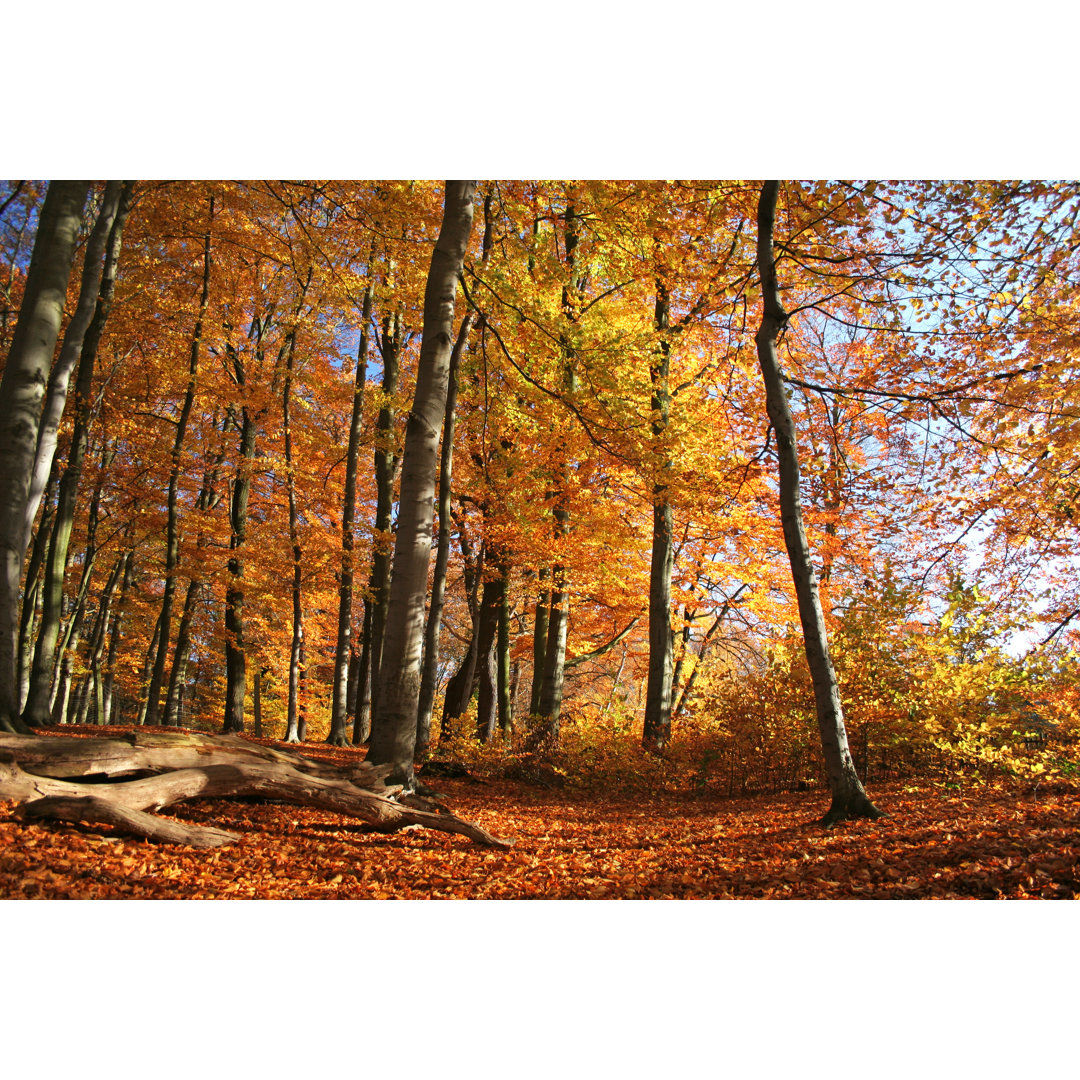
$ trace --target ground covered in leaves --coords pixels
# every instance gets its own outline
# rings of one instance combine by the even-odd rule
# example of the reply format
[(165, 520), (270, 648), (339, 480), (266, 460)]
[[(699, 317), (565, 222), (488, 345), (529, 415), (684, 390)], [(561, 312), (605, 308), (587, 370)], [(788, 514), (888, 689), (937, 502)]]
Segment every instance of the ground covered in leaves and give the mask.
[[(55, 899), (392, 899), (523, 899), (774, 898), (779, 899), (1080, 898), (1080, 791), (980, 785), (952, 789), (931, 780), (870, 786), (870, 795), (889, 816), (877, 822), (853, 822), (826, 829), (813, 823), (828, 807), (822, 791), (734, 800), (695, 795), (610, 796), (595, 790), (547, 790), (518, 782), (439, 779), (433, 782), (454, 812), (516, 842), (511, 852), (488, 850), (459, 837), (415, 828), (386, 836), (324, 811), (256, 802), (203, 801), (175, 808), (177, 820), (218, 826), (243, 835), (239, 843), (210, 852), (127, 839), (102, 828), (24, 825), (10, 803), (0, 803), (0, 898)], [(303, 753), (339, 762), (360, 752), (308, 744)], [(85, 734), (102, 735), (109, 729), (84, 729)]]

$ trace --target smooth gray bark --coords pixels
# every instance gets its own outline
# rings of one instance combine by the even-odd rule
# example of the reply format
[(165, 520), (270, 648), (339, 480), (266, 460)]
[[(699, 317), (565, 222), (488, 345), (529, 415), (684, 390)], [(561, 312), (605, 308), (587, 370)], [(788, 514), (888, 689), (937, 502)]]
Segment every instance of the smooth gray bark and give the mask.
[(432, 258), (425, 294), (423, 328), (415, 397), (406, 430), (388, 618), (379, 675), (378, 703), (373, 722), (369, 759), (376, 764), (391, 764), (396, 781), (412, 784), (424, 625), (424, 607), (432, 542), (433, 510), (437, 470), (439, 431), (445, 406), (457, 284), (471, 230), (475, 181), (447, 181), (442, 225)]
[(363, 297), (361, 333), (354, 381), (353, 402), (347, 451), (344, 502), (342, 513), (342, 549), (339, 582), (339, 606), (332, 695), (331, 723), (328, 741), (338, 745), (347, 745), (348, 683), (352, 644), (356, 487), (366, 381), (369, 329), (373, 299), (373, 282), (370, 278)]
[(21, 577), (29, 537), (25, 529), (26, 508), (36, 452), (42, 403), (60, 327), (82, 214), (90, 186), (90, 181), (52, 181), (42, 209), (22, 303), (0, 385), (0, 731), (28, 731), (19, 716), (17, 656)]
[(837, 680), (830, 655), (818, 584), (803, 523), (796, 430), (783, 381), (777, 350), (777, 340), (789, 317), (782, 305), (773, 250), (774, 221), (780, 182), (767, 180), (763, 185), (758, 206), (757, 262), (762, 284), (763, 315), (755, 340), (766, 393), (766, 410), (776, 436), (779, 472), (781, 523), (792, 572), (804, 638), (806, 655), (814, 690), (818, 723), (833, 802), (823, 821), (827, 824), (850, 817), (881, 817), (881, 813), (869, 800), (857, 775), (848, 744)]
[(119, 253), (119, 232), (110, 240), (114, 222), (123, 196), (125, 218), (134, 182), (107, 181), (98, 215), (86, 246), (77, 307), (65, 331), (60, 352), (50, 372), (38, 435), (37, 449), (24, 520), (24, 543), (28, 544), (33, 525), (53, 464), (61, 418), (65, 409), (71, 375), (79, 367), (87, 332), (100, 305), (100, 295), (107, 291), (111, 295)]
[(426, 752), (430, 744), (431, 718), (437, 683), (440, 632), (451, 536), (451, 497), (454, 437), (456, 425), (456, 407), (460, 358), (472, 321), (470, 312), (464, 317), (450, 359), (446, 402), (444, 410), (442, 444), (440, 454), (438, 501), (439, 528), (431, 597), (425, 629), (422, 676), (418, 710), (417, 739), (416, 749), (418, 754)]

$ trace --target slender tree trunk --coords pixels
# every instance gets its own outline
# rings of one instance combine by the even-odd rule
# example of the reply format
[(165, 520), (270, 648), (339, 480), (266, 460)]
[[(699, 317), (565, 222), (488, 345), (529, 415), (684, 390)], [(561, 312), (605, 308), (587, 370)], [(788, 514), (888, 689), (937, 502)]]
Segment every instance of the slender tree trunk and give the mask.
[(369, 278), (363, 301), (361, 331), (354, 382), (353, 403), (347, 452), (344, 500), (342, 515), (342, 546), (339, 585), (339, 607), (332, 695), (331, 721), (328, 742), (342, 746), (347, 745), (348, 681), (352, 642), (356, 486), (367, 367), (368, 339), (373, 299), (373, 280)]
[(243, 607), (245, 598), (243, 550), (246, 538), (247, 516), (251, 485), (250, 466), (255, 453), (256, 427), (248, 408), (244, 405), (242, 412), (240, 451), (231, 504), (231, 530), (230, 549), (233, 553), (228, 561), (228, 581), (225, 600), (225, 630), (226, 690), (224, 710), (223, 734), (242, 732), (246, 689), (246, 658), (244, 632)]
[(371, 697), (371, 630), (372, 606), (369, 599), (364, 600), (364, 615), (361, 634), (361, 648), (357, 664), (356, 688), (353, 731), (353, 744), (358, 747), (370, 739)]
[(418, 709), (417, 739), (416, 750), (418, 755), (426, 753), (430, 744), (432, 710), (436, 691), (439, 653), (439, 638), (452, 529), (451, 518), (451, 490), (459, 362), (471, 324), (471, 311), (463, 319), (449, 362), (447, 399), (444, 411), (442, 443), (440, 456), (438, 512), (439, 528), (431, 598), (425, 630), (422, 676)]
[(24, 594), (19, 630), (18, 675), (20, 716), (24, 708), (29, 691), (31, 669), (36, 638), (38, 606), (42, 598), (42, 572), (49, 547), (55, 515), (56, 506), (53, 497), (56, 492), (58, 472), (57, 460), (54, 456), (53, 470), (47, 486), (43, 510), (34, 539), (25, 579)]
[(817, 581), (803, 523), (800, 490), (800, 476), (795, 425), (787, 399), (777, 352), (777, 340), (789, 317), (782, 306), (773, 251), (773, 236), (779, 181), (765, 181), (758, 205), (757, 257), (763, 295), (763, 319), (755, 339), (765, 387), (768, 417), (776, 435), (779, 469), (781, 521), (795, 588), (806, 650), (815, 696), (818, 722), (833, 802), (823, 821), (827, 824), (853, 817), (877, 818), (882, 814), (869, 800), (857, 775), (849, 749), (837, 681), (830, 655)]
[(256, 665), (253, 676), (253, 705), (254, 737), (263, 738), (262, 695), (262, 684), (263, 670), (261, 665)]
[(504, 575), (498, 622), (498, 629), (496, 643), (496, 671), (497, 715), (498, 727), (504, 738), (509, 738), (513, 725), (512, 706), (513, 688), (511, 684), (510, 640), (510, 612), (508, 578)]
[[(535, 716), (539, 714), (539, 704), (542, 691), (549, 627), (550, 591), (542, 586), (538, 593), (535, 607), (533, 641), (533, 675), (530, 699), (530, 715)], [(538, 574), (541, 585), (549, 576), (548, 567), (541, 567)]]
[(179, 515), (179, 485), (182, 471), (181, 464), (186, 433), (196, 394), (199, 364), (204, 322), (208, 308), (211, 270), (211, 230), (214, 213), (214, 199), (211, 195), (209, 202), (207, 227), (203, 240), (203, 270), (199, 304), (189, 349), (188, 380), (174, 436), (167, 499), (166, 556), (163, 593), (160, 615), (161, 630), (148, 693), (146, 723), (152, 725), (158, 724), (160, 694), (164, 681), (166, 662), (170, 647), (172, 612), (180, 554)]
[[(540, 723), (529, 738), (534, 745), (544, 742), (551, 744), (558, 741), (565, 674), (564, 665), (569, 616), (568, 569), (562, 565), (552, 567), (552, 584), (542, 682), (536, 710)], [(575, 187), (570, 185), (565, 212), (565, 258), (569, 281), (563, 286), (561, 302), (564, 326), (560, 342), (562, 348), (566, 391), (572, 397), (577, 391), (576, 358), (573, 330), (578, 320), (581, 301), (581, 280), (575, 276), (578, 220)], [(569, 486), (569, 462), (564, 459), (560, 466), (555, 488), (554, 530), (557, 544), (564, 542), (570, 531), (570, 513), (563, 503)]]
[[(79, 723), (84, 723), (92, 698), (96, 701), (99, 696), (92, 692), (92, 688), (100, 687), (102, 678), (102, 664), (110, 619), (113, 599), (122, 576), (126, 555), (120, 555), (114, 564), (98, 602), (98, 609), (88, 645), (86, 673), (79, 699)], [(96, 721), (99, 725), (102, 721), (99, 712)]]
[(134, 564), (134, 552), (129, 549), (126, 553), (119, 598), (117, 602), (109, 635), (109, 645), (104, 674), (100, 712), (102, 718), (99, 722), (106, 725), (111, 724), (113, 709), (113, 691), (115, 676), (116, 660), (123, 629), (124, 604), (130, 587)]
[(292, 585), (292, 630), (288, 676), (287, 706), (285, 742), (296, 743), (303, 741), (300, 725), (300, 710), (302, 669), (304, 660), (304, 629), (302, 605), (302, 567), (300, 559), (294, 559)]
[(21, 720), (18, 707), (17, 654), (21, 579), (29, 536), (25, 529), (26, 509), (37, 446), (41, 406), (60, 326), (82, 213), (90, 186), (88, 181), (52, 181), (49, 187), (41, 213), (22, 304), (0, 384), (0, 731), (27, 733), (29, 729)]
[(204, 583), (195, 579), (188, 581), (181, 617), (179, 621), (166, 699), (163, 725), (173, 727), (181, 725), (180, 708), (180, 698), (186, 677), (191, 640), (191, 626), (197, 604), (203, 592)]
[(79, 480), (81, 473), (86, 442), (85, 425), (79, 438), (73, 439), (71, 459), (60, 484), (57, 511), (51, 537), (44, 579), (42, 616), (31, 671), (30, 684), (23, 719), (30, 726), (47, 726), (55, 712), (55, 670), (63, 661), (74, 629), (80, 621), (97, 555), (96, 537), (102, 485), (115, 451), (105, 450), (102, 455), (102, 469), (89, 507), (86, 544), (79, 583), (65, 630), (60, 634), (64, 597), (63, 590)]
[(379, 677), (388, 613), (394, 539), (391, 531), (394, 482), (398, 464), (394, 431), (397, 411), (395, 401), (399, 371), (400, 333), (399, 317), (395, 314), (384, 319), (381, 346), (383, 365), (382, 393), (383, 397), (376, 430), (375, 465), (377, 492), (376, 518), (373, 539), (372, 567), (368, 592), (371, 608), (369, 656), (371, 691), (371, 711), (373, 718), (378, 712)]
[(70, 648), (59, 662), (59, 674), (52, 704), (52, 710), (49, 720), (50, 725), (72, 723), (69, 713), (70, 694), (73, 674), (73, 658), (78, 646), (81, 630), (81, 610), (72, 613), (73, 630), (69, 638)]
[(415, 396), (406, 431), (390, 602), (369, 757), (374, 764), (391, 764), (393, 781), (412, 786), (424, 624), (424, 605), (431, 551), (433, 507), (436, 483), (439, 429), (445, 407), (457, 280), (461, 272), (473, 216), (474, 181), (447, 181), (443, 221), (429, 271), (424, 304), (424, 323)]
[(496, 569), (496, 575), (484, 583), (481, 603), (477, 653), (479, 669), (479, 696), (476, 727), (476, 736), (479, 741), (487, 743), (493, 741), (497, 719), (496, 673), (494, 651), (506, 588), (505, 576), (500, 567)]
[[(191, 641), (191, 628), (197, 606), (205, 592), (205, 582), (192, 577), (188, 583), (178, 628), (166, 696), (164, 726), (181, 726), (181, 698), (187, 673)], [(201, 513), (214, 509), (220, 501), (221, 496), (217, 489), (220, 470), (226, 452), (222, 446), (205, 472), (196, 505), (197, 510)], [(195, 543), (198, 550), (207, 546), (207, 537), (200, 532)]]
[[(552, 583), (543, 677), (537, 711), (541, 721), (536, 733), (540, 742), (558, 742), (565, 673), (565, 657), (568, 627), (569, 591), (567, 587), (565, 567), (557, 565), (552, 568)], [(556, 529), (562, 537), (569, 531), (569, 513), (561, 509), (555, 509)]]
[[(672, 666), (671, 585), (673, 566), (673, 515), (669, 495), (669, 478), (671, 463), (664, 441), (670, 418), (670, 342), (661, 335), (658, 345), (658, 356), (651, 365), (652, 413), (651, 431), (661, 458), (658, 475), (652, 486), (653, 520), (649, 602), (649, 661), (643, 736), (643, 745), (648, 750), (659, 752), (667, 746), (671, 733)], [(662, 335), (668, 330), (670, 322), (670, 304), (667, 287), (662, 280), (657, 280), (654, 323), (657, 331)]]
[[(296, 331), (295, 326), (289, 333), (285, 348), (285, 374), (282, 399), (289, 528), (293, 567), (292, 584), (293, 618), (290, 656), (287, 725), (287, 741), (293, 741), (293, 733), (299, 738), (299, 727), (297, 718), (302, 644), (304, 635), (302, 597), (303, 571), (303, 554), (299, 531), (299, 517), (296, 494), (291, 417), (291, 394), (294, 369)], [(295, 310), (295, 320), (299, 319), (311, 275), (310, 270)], [(329, 741), (344, 746), (344, 732), (337, 738), (332, 727)]]
[(444, 696), (444, 702), (440, 726), (440, 739), (446, 739), (452, 736), (451, 721), (461, 716), (465, 711), (476, 689), (480, 618), (480, 589), (486, 556), (486, 549), (482, 542), (474, 560), (471, 554), (471, 549), (466, 532), (462, 526), (459, 530), (459, 540), (462, 552), (467, 604), (471, 622), (471, 631), (466, 653), (457, 671), (448, 682)]

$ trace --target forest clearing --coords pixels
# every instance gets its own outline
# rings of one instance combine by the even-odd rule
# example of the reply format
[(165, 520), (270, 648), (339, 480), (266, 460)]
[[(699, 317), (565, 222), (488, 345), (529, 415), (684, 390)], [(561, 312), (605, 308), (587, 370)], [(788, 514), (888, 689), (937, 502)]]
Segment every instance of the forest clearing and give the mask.
[[(114, 831), (20, 822), (11, 803), (0, 806), (0, 897), (32, 899), (946, 899), (1080, 899), (1080, 792), (1076, 788), (969, 779), (961, 784), (943, 777), (888, 781), (871, 788), (888, 817), (825, 828), (815, 822), (826, 806), (824, 790), (734, 798), (711, 792), (607, 791), (596, 785), (547, 786), (517, 780), (471, 777), (432, 780), (455, 813), (515, 842), (510, 850), (493, 850), (421, 828), (385, 835), (328, 811), (254, 800), (191, 802), (173, 811), (180, 822), (230, 829), (239, 842), (210, 852), (127, 837)], [(322, 747), (311, 751), (318, 759), (345, 765), (363, 755), (359, 750)], [(97, 737), (101, 729), (84, 727), (76, 734)]]
[(0, 181), (0, 556), (0, 800), (4, 800), (3, 890), (7, 896), (674, 897), (1074, 898), (1080, 725), (1080, 292), (1080, 184), (1049, 181), (129, 181)]

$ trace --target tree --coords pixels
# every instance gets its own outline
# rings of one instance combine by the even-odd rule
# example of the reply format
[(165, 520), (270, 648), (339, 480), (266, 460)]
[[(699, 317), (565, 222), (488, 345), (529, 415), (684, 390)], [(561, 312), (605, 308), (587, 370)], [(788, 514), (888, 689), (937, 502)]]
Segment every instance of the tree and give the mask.
[(434, 249), (425, 293), (423, 332), (415, 397), (406, 430), (388, 621), (379, 676), (378, 712), (374, 715), (369, 759), (376, 764), (392, 764), (391, 777), (407, 785), (412, 784), (424, 622), (424, 606), (431, 549), (439, 431), (445, 404), (457, 282), (461, 272), (473, 217), (474, 181), (446, 181), (443, 225)]
[(22, 568), (29, 538), (25, 529), (26, 507), (37, 447), (41, 406), (60, 326), (82, 213), (91, 184), (86, 181), (55, 181), (50, 184), (42, 210), (22, 303), (0, 385), (0, 731), (28, 731), (19, 716), (17, 654)]
[(758, 207), (758, 234), (757, 257), (762, 286), (762, 318), (755, 340), (765, 389), (768, 417), (776, 438), (779, 473), (781, 521), (795, 589), (816, 702), (818, 722), (833, 801), (823, 821), (828, 824), (851, 817), (879, 817), (881, 812), (870, 802), (857, 775), (849, 749), (838, 685), (830, 655), (818, 584), (803, 523), (796, 430), (788, 402), (777, 354), (777, 340), (790, 318), (782, 305), (773, 249), (775, 216), (779, 181), (766, 181), (762, 187)]

